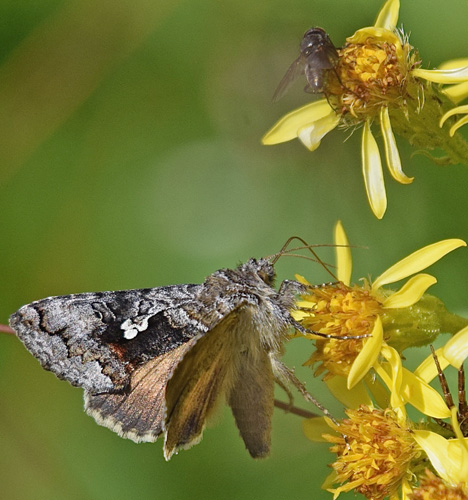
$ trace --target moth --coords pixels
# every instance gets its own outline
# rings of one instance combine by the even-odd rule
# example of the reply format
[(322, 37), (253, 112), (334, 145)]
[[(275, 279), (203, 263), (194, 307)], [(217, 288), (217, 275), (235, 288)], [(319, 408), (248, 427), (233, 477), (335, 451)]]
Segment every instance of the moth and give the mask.
[(151, 442), (164, 435), (164, 455), (167, 460), (180, 449), (186, 449), (200, 441), (207, 420), (222, 398), (229, 405), (246, 448), (254, 458), (266, 457), (270, 449), (271, 422), (274, 405), (274, 382), (286, 387), (289, 371), (279, 359), (283, 344), (292, 330), (307, 331), (291, 317), (297, 293), (304, 290), (304, 286), (294, 281), (283, 281), (278, 291), (274, 287), (275, 272), (272, 258), (252, 259), (234, 269), (221, 269), (208, 276), (202, 284), (184, 284), (145, 289), (76, 294), (46, 298), (21, 307), (10, 319), (10, 325), (29, 351), (39, 360), (43, 367), (73, 385), (84, 388), (85, 411), (99, 424), (107, 427), (123, 437), (139, 442)]

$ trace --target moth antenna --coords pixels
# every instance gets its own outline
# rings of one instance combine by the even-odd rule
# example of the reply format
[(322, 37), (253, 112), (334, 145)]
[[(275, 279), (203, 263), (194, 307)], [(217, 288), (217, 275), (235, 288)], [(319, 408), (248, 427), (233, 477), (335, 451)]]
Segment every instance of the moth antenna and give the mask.
[[(282, 254), (282, 257), (291, 257), (304, 259), (309, 261), (321, 264), (317, 259), (303, 255), (294, 253), (288, 253), (290, 252)], [(336, 268), (336, 266), (332, 264), (326, 263), (325, 264), (325, 265), (332, 268)], [(301, 249), (303, 248), (298, 248)]]
[(465, 421), (468, 417), (468, 406), (466, 398), (465, 383), (465, 374), (463, 364), (459, 367), (458, 376), (458, 391), (459, 409), (459, 413), (464, 416)]
[(327, 264), (323, 261), (313, 249), (313, 245), (309, 245), (303, 238), (296, 236), (292, 236), (287, 240), (281, 249), (278, 253), (272, 256), (272, 263), (274, 266), (281, 256), (289, 255), (287, 248), (293, 240), (298, 240), (305, 246), (293, 249), (290, 251), (296, 251), (300, 249), (306, 249), (310, 251), (314, 257), (316, 262), (320, 264), (326, 271), (328, 273), (336, 280), (338, 279), (329, 268)]

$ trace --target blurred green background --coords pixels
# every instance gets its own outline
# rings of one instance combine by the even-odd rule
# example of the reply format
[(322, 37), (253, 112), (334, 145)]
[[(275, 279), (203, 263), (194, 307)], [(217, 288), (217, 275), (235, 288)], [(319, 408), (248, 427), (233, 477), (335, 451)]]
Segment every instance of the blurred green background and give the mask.
[[(186, 282), (200, 282), (214, 270), (278, 251), (289, 236), (298, 234), (312, 243), (331, 243), (333, 223), (341, 217), (352, 243), (366, 248), (354, 249), (354, 277), (375, 276), (397, 260), (421, 246), (449, 236), (468, 239), (467, 194), (468, 169), (463, 166), (438, 167), (399, 140), (406, 175), (417, 177), (412, 185), (400, 186), (386, 175), (389, 207), (383, 221), (376, 220), (368, 207), (360, 171), (360, 134), (331, 133), (313, 154), (296, 141), (273, 147), (260, 146), (260, 138), (282, 114), (311, 100), (299, 83), (276, 105), (270, 100), (275, 88), (297, 53), (298, 42), (307, 28), (318, 25), (326, 29), (337, 47), (358, 28), (372, 24), (381, 5), (381, 0), (257, 0), (150, 0), (40, 0), (0, 0), (0, 228), (1, 322), (23, 304), (46, 296), (88, 291), (139, 288)], [(13, 336), (0, 336), (0, 460), (1, 498), (23, 500), (224, 498), (229, 499), (326, 499), (332, 496), (318, 489), (331, 461), (325, 446), (305, 441), (299, 417), (275, 412), (271, 458), (254, 462), (245, 450), (229, 412), (224, 408), (199, 445), (164, 463), (160, 443), (136, 445), (99, 426), (82, 411), (82, 392), (46, 373)], [(448, 59), (468, 55), (466, 29), (468, 6), (465, 0), (404, 1), (399, 17), (428, 68)], [(432, 289), (454, 313), (467, 313), (468, 252), (462, 248), (430, 269), (440, 280)], [(302, 365), (312, 346), (299, 340), (288, 346), (286, 361), (326, 405), (340, 416), (340, 408)], [(318, 264), (285, 258), (276, 265), (280, 280), (299, 272), (315, 283), (330, 280)], [(320, 253), (325, 260), (334, 261), (331, 248)]]

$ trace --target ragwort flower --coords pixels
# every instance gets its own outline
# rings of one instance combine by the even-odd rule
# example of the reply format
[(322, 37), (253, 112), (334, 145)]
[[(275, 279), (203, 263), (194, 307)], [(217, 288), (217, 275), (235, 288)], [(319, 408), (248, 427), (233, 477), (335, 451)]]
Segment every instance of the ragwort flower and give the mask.
[[(393, 401), (400, 399), (410, 403), (426, 416), (435, 418), (440, 423), (439, 432), (435, 432), (421, 422), (418, 428), (414, 428), (412, 434), (420, 449), (424, 451), (439, 477), (431, 473), (420, 477), (421, 484), (410, 497), (414, 500), (434, 498), (459, 500), (468, 498), (468, 428), (467, 424), (468, 410), (466, 402), (464, 378), (459, 378), (459, 408), (455, 407), (447, 386), (444, 391), (444, 399), (427, 384), (444, 368), (450, 364), (459, 369), (468, 354), (466, 344), (468, 333), (468, 327), (464, 327), (433, 355), (426, 358), (413, 373), (403, 368), (404, 372), (398, 374), (395, 369), (392, 374), (388, 370), (387, 386), (391, 389)], [(450, 426), (438, 419), (450, 418)], [(464, 377), (464, 371), (458, 373)]]
[[(362, 406), (357, 409), (350, 409), (346, 411), (348, 418), (340, 421), (338, 424), (328, 421), (329, 426), (339, 434), (325, 434), (324, 438), (334, 444), (329, 450), (337, 455), (335, 462), (331, 465), (334, 471), (327, 479), (324, 487), (334, 494), (335, 499), (340, 493), (353, 490), (372, 500), (381, 500), (385, 498), (398, 499), (400, 490), (403, 493), (410, 491), (410, 485), (414, 477), (411, 464), (421, 456), (420, 450), (412, 436), (412, 429), (405, 415), (390, 408), (384, 410), (366, 406)], [(332, 488), (333, 483), (339, 483), (339, 487)]]
[[(373, 390), (379, 386), (369, 387), (369, 392), (362, 392), (346, 410), (347, 419), (332, 421), (327, 418), (306, 419), (303, 423), (305, 435), (314, 441), (318, 441), (317, 434), (321, 433), (321, 439), (332, 443), (331, 452), (337, 455), (331, 466), (333, 471), (321, 486), (333, 493), (335, 499), (340, 493), (353, 490), (372, 500), (381, 500), (388, 498), (395, 500), (468, 500), (468, 438), (463, 435), (460, 422), (464, 423), (465, 415), (460, 415), (455, 406), (442, 396), (423, 379), (429, 381), (438, 373), (433, 357), (428, 358), (413, 372), (402, 366), (402, 357), (393, 347), (387, 345), (382, 347), (382, 361), (375, 362), (374, 367), (378, 380), (382, 381), (386, 394), (384, 398)], [(449, 340), (446, 345), (438, 350), (443, 364), (453, 363), (455, 367), (459, 367), (468, 353), (466, 342), (468, 335), (468, 326)], [(413, 404), (424, 416), (439, 419), (450, 418), (454, 436), (447, 438), (447, 429), (419, 418), (411, 420), (406, 411), (406, 403)], [(465, 408), (464, 385), (458, 389), (463, 399), (459, 408)], [(426, 469), (429, 461), (436, 474)], [(375, 406), (378, 399), (384, 403)]]
[[(456, 416), (456, 410), (448, 408), (437, 391), (426, 384), (421, 378), (402, 367), (400, 355), (393, 350), (400, 363), (399, 370), (393, 369), (378, 372), (390, 392), (389, 404), (377, 409), (368, 395), (360, 405), (346, 410), (348, 418), (333, 422), (328, 418), (304, 420), (304, 431), (310, 439), (317, 442), (316, 435), (319, 430), (324, 440), (334, 444), (329, 450), (337, 455), (332, 467), (334, 471), (326, 480), (322, 487), (334, 493), (334, 499), (342, 492), (354, 490), (373, 500), (379, 500), (384, 498), (422, 500), (466, 500), (468, 469), (468, 439), (461, 435)], [(448, 439), (428, 429), (426, 424), (409, 420), (405, 407), (409, 401), (427, 416), (434, 416), (430, 413), (438, 406), (436, 418), (451, 418), (457, 436), (453, 439)], [(424, 407), (414, 403), (413, 398), (419, 398), (422, 392), (429, 403)], [(439, 476), (423, 472), (427, 466), (428, 458)], [(408, 401), (407, 387), (409, 383), (414, 394)], [(427, 491), (434, 493), (435, 487), (441, 496), (428, 496)], [(323, 429), (323, 423), (327, 424), (335, 433)], [(419, 479), (420, 485), (415, 487)]]
[(465, 488), (462, 486), (452, 486), (443, 481), (441, 477), (437, 476), (426, 468), (425, 475), (421, 478), (419, 487), (415, 488), (408, 496), (409, 500), (468, 500), (468, 495)]
[(352, 128), (363, 125), (361, 149), (363, 175), (368, 199), (373, 212), (380, 220), (386, 211), (387, 201), (379, 148), (371, 130), (373, 122), (379, 122), (384, 145), (387, 166), (393, 178), (403, 184), (411, 183), (413, 179), (404, 174), (392, 127), (417, 147), (428, 149), (440, 147), (448, 154), (451, 163), (468, 162), (468, 146), (461, 137), (450, 138), (447, 130), (439, 130), (439, 119), (451, 105), (448, 98), (428, 82), (445, 83), (468, 82), (468, 67), (435, 71), (419, 69), (420, 62), (417, 53), (409, 43), (407, 37), (396, 30), (399, 8), (399, 0), (387, 0), (376, 19), (374, 26), (363, 28), (347, 39), (344, 47), (338, 50), (338, 60), (334, 68), (327, 70), (323, 92), (325, 98), (311, 103), (284, 116), (262, 139), (263, 144), (271, 145), (299, 138), (310, 151), (317, 149), (323, 137), (337, 126)]
[[(335, 498), (342, 492), (354, 490), (373, 500), (378, 500), (386, 498), (416, 500), (466, 500), (468, 469), (468, 439), (462, 435), (458, 422), (456, 409), (448, 407), (442, 396), (419, 376), (403, 367), (400, 355), (390, 345), (383, 348), (385, 361), (376, 365), (376, 372), (387, 388), (389, 396), (380, 408), (375, 406), (376, 394), (372, 390), (362, 398), (360, 404), (356, 404), (345, 410), (348, 418), (333, 422), (328, 418), (304, 420), (303, 426), (306, 436), (315, 442), (320, 431), (322, 439), (334, 444), (329, 450), (337, 455), (332, 467), (334, 471), (326, 480), (322, 487), (334, 493)], [(405, 406), (409, 402), (425, 415), (436, 419), (451, 418), (455, 438), (450, 440), (431, 430), (428, 423), (411, 421), (408, 417)], [(425, 472), (429, 460), (439, 476)], [(333, 430), (333, 435), (323, 427), (325, 423)]]
[[(297, 302), (298, 310), (294, 312), (295, 319), (308, 329), (333, 336), (315, 340), (316, 350), (306, 364), (320, 364), (314, 374), (325, 374), (325, 380), (338, 376), (346, 378), (348, 388), (354, 387), (378, 361), (381, 356), (387, 359), (393, 356), (388, 346), (394, 346), (400, 351), (407, 347), (428, 344), (442, 331), (455, 332), (468, 322), (464, 319), (448, 313), (441, 301), (424, 293), (437, 280), (432, 276), (419, 272), (428, 267), (456, 248), (467, 245), (464, 241), (457, 239), (443, 240), (416, 251), (389, 268), (371, 283), (364, 279), (362, 285), (351, 285), (352, 260), (347, 238), (342, 226), (339, 221), (335, 228), (335, 237), (337, 260), (337, 275), (339, 282), (315, 286), (309, 284), (304, 278), (297, 276), (298, 280), (307, 285), (310, 290)], [(398, 291), (394, 292), (383, 286), (411, 277)], [(370, 337), (341, 341), (339, 337), (359, 336), (370, 335)]]

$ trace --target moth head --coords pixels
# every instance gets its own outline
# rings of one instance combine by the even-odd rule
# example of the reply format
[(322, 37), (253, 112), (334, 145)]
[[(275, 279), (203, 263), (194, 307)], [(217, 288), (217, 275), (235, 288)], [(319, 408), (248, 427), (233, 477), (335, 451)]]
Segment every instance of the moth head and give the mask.
[(267, 285), (272, 286), (274, 282), (276, 275), (274, 267), (270, 260), (266, 259), (258, 259), (260, 260), (253, 259), (249, 259), (248, 264), (253, 267), (256, 273)]

